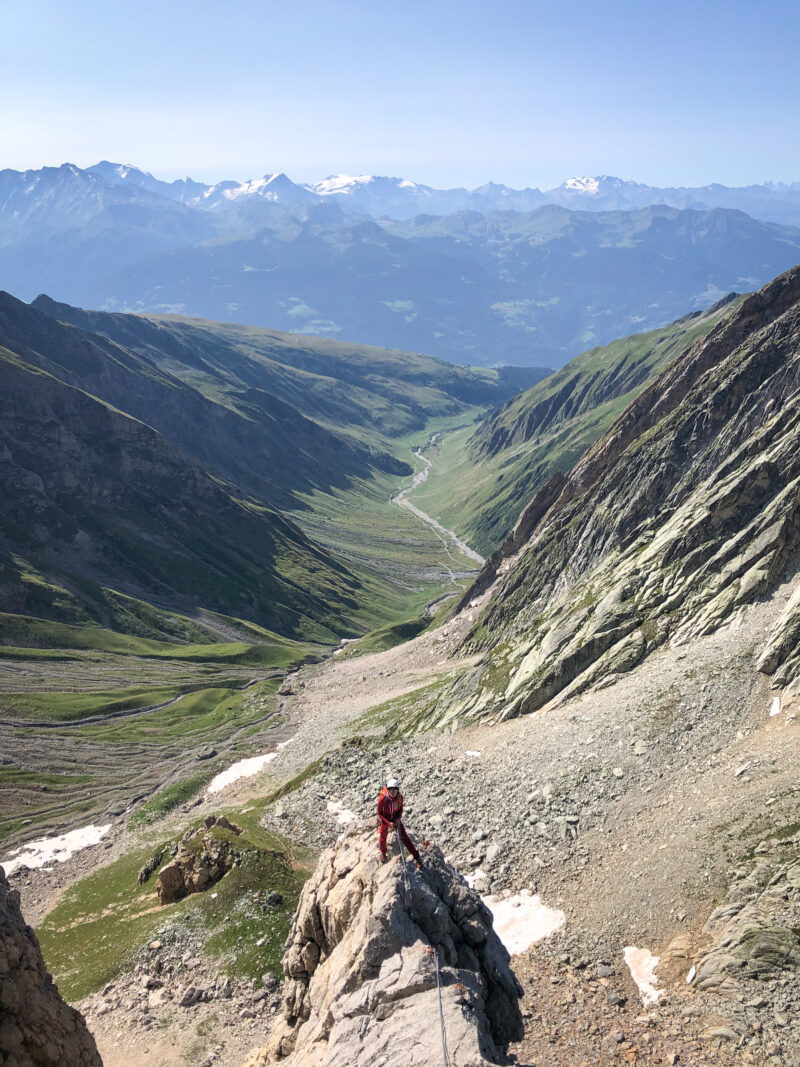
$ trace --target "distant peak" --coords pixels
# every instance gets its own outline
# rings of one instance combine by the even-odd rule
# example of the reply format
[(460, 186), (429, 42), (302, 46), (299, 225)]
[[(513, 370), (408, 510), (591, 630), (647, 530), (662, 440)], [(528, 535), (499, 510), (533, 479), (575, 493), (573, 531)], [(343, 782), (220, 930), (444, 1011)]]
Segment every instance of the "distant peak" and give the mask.
[(593, 194), (598, 192), (600, 185), (600, 180), (593, 177), (574, 177), (567, 180), (564, 184), (564, 188), (587, 193)]

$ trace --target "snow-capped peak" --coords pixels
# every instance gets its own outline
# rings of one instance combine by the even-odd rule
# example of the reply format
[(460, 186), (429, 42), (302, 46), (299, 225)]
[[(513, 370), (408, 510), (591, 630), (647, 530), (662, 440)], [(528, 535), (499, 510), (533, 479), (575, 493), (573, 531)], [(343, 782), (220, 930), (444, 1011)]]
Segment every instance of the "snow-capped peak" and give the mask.
[(600, 183), (597, 178), (589, 177), (576, 177), (568, 179), (564, 184), (563, 188), (585, 193), (592, 195), (597, 193), (600, 187)]
[(371, 183), (375, 180), (373, 175), (361, 175), (357, 176), (343, 175), (331, 175), (321, 181), (312, 184), (307, 187), (320, 195), (343, 194), (352, 193), (354, 187)]

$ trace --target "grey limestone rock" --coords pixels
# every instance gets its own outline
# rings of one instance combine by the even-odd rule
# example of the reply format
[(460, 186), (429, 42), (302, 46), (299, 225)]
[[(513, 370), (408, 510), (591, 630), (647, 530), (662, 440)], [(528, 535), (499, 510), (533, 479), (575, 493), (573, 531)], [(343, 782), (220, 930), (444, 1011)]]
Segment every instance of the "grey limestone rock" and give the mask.
[[(400, 1062), (421, 1067), (441, 1060), (442, 1021), (452, 1067), (477, 1067), (505, 1062), (501, 1048), (522, 1038), (523, 1026), (518, 1001), (523, 992), (510, 968), (510, 956), (492, 929), (491, 913), (433, 845), (424, 850), (424, 869), (419, 873), (410, 862), (405, 873), (397, 855), (386, 866), (379, 863), (374, 830), (363, 823), (354, 825), (322, 857), (298, 904), (284, 959), (283, 1021), (274, 1030), (268, 1047), (252, 1053), (246, 1067), (283, 1062), (289, 1067), (377, 1067)], [(437, 957), (442, 1001), (441, 1017), (437, 987)]]
[(103, 1067), (93, 1039), (81, 1014), (63, 1001), (44, 963), (36, 936), (31, 928), (25, 924), (20, 909), (19, 894), (11, 889), (0, 866), (0, 1063), (13, 1067), (53, 1067), (58, 1064), (73, 1067)]

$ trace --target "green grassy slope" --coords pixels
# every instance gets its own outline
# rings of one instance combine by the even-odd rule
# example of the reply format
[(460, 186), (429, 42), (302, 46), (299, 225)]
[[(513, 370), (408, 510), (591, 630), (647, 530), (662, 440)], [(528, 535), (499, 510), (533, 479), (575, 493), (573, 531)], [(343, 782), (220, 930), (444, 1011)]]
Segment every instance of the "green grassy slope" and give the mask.
[(32, 307), (57, 319), (104, 336), (147, 359), (165, 373), (199, 390), (206, 397), (245, 414), (270, 397), (290, 405), (297, 412), (329, 429), (365, 443), (373, 452), (382, 447), (393, 451), (392, 440), (424, 428), (430, 419), (454, 415), (470, 406), (495, 407), (547, 374), (546, 368), (512, 368), (460, 367), (420, 354), (277, 332), (257, 327), (168, 316), (151, 316), (84, 311), (40, 296)]
[[(382, 630), (376, 641), (395, 640), (394, 624), (420, 615), (427, 602), (464, 587), (475, 565), (450, 549), (417, 518), (391, 502), (410, 476), (412, 452), (435, 428), (474, 420), (522, 379), (515, 373), (467, 370), (412, 356), (313, 342), (308, 350), (296, 339), (281, 337), (274, 344), (296, 362), (317, 361), (314, 371), (261, 355), (262, 335), (222, 345), (212, 325), (176, 324), (185, 359), (195, 342), (214, 351), (214, 368), (200, 372), (162, 352), (163, 367), (148, 355), (0, 295), (0, 489), (4, 503), (0, 520), (0, 840), (8, 844), (116, 814), (162, 787), (176, 803), (222, 767), (243, 756), (269, 751), (283, 720), (276, 695), (279, 674), (344, 637)], [(281, 382), (317, 419), (309, 418), (248, 380)], [(127, 329), (144, 331), (151, 354), (154, 330), (169, 350), (171, 333), (160, 324), (119, 315)], [(354, 423), (343, 432), (331, 428), (354, 401)], [(197, 764), (197, 753), (210, 744), (218, 755)]]
[(683, 351), (704, 335), (739, 302), (729, 298), (707, 311), (689, 315), (662, 329), (628, 337), (581, 354), (560, 370), (514, 398), (475, 430), (469, 425), (434, 442), (427, 455), (433, 463), (432, 477), (414, 493), (413, 502), (457, 531), (486, 556), (506, 537), (529, 498), (555, 473), (568, 471), (589, 445), (599, 438), (637, 394)]
[[(141, 887), (136, 880), (139, 868), (159, 849), (166, 850), (173, 842), (168, 838), (154, 838), (151, 843), (86, 877), (68, 889), (37, 932), (47, 964), (66, 999), (75, 1001), (99, 988), (134, 963), (137, 953), (158, 930), (162, 942), (176, 937), (178, 925), (201, 945), (203, 955), (218, 959), (221, 970), (239, 979), (249, 976), (259, 984), (266, 971), (280, 973), (283, 947), (302, 886), (313, 868), (315, 855), (264, 829), (257, 823), (264, 804), (248, 805), (248, 811), (228, 810), (227, 815), (244, 829), (240, 836), (215, 828), (212, 835), (229, 843), (239, 855), (239, 861), (211, 892), (194, 894), (166, 907), (159, 907), (155, 891), (156, 874)], [(279, 903), (267, 906), (261, 901), (269, 891), (280, 894)], [(187, 844), (199, 846), (203, 828), (195, 826), (196, 834)]]

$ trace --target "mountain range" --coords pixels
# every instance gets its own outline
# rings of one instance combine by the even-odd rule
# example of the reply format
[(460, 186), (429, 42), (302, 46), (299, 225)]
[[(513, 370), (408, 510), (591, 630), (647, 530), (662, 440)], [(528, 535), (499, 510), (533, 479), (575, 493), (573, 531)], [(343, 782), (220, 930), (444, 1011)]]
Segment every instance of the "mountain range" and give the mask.
[(375, 218), (408, 219), (420, 214), (444, 215), (466, 210), (486, 213), (499, 210), (528, 211), (548, 203), (579, 210), (628, 210), (659, 204), (682, 209), (706, 210), (717, 207), (741, 210), (757, 219), (800, 226), (800, 183), (768, 182), (741, 187), (729, 187), (716, 183), (700, 187), (658, 187), (610, 176), (570, 178), (560, 185), (544, 190), (537, 188), (516, 189), (491, 181), (471, 190), (463, 187), (439, 189), (404, 178), (369, 175), (333, 175), (313, 183), (295, 183), (282, 172), (240, 182), (229, 180), (210, 185), (187, 179), (165, 182), (133, 166), (104, 161), (87, 169), (109, 183), (135, 187), (159, 194), (191, 206), (214, 211), (228, 210), (248, 199), (262, 199), (269, 202), (289, 204), (330, 199), (352, 210)]
[[(489, 200), (505, 204), (505, 210), (467, 209), (436, 215), (455, 203), (423, 197), (428, 212), (409, 219), (371, 218), (363, 213), (365, 200), (387, 185), (400, 197), (420, 187), (393, 179), (329, 180), (315, 190), (297, 187), (280, 175), (248, 183), (206, 187), (194, 182), (163, 183), (135, 169), (101, 164), (86, 171), (69, 165), (28, 172), (0, 171), (0, 285), (27, 301), (46, 291), (58, 300), (100, 310), (172, 313), (427, 353), (463, 365), (559, 366), (588, 348), (637, 331), (653, 329), (712, 304), (731, 291), (750, 291), (800, 260), (800, 230), (782, 223), (762, 221), (731, 207), (673, 207), (662, 204), (608, 211), (617, 181), (566, 183), (562, 196), (591, 210), (548, 204), (512, 211), (504, 194)], [(776, 190), (789, 202), (798, 191), (788, 187)]]

